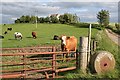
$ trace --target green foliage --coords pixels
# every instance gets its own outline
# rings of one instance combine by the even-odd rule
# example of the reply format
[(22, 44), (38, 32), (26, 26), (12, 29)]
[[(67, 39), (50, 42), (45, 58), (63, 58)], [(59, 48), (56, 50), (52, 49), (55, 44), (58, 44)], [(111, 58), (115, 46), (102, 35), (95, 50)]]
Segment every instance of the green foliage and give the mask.
[[(77, 26), (75, 27), (82, 28), (89, 28), (90, 23), (85, 23), (79, 22), (81, 23), (72, 23), (69, 25)], [(103, 30), (102, 29), (99, 24), (92, 24), (92, 26), (91, 27), (99, 30)]]
[(44, 23), (45, 22), (45, 18), (44, 17), (40, 17), (39, 19), (38, 17), (38, 23)]
[(65, 22), (64, 15), (60, 15), (59, 18), (60, 23), (64, 24)]
[(105, 28), (107, 28), (120, 35), (120, 23), (115, 23), (114, 25), (112, 24), (107, 27)]
[(76, 23), (80, 21), (78, 21), (78, 16), (75, 14), (76, 15), (72, 14), (65, 13), (64, 15), (60, 15), (59, 19), (60, 23), (70, 23), (68, 24), (72, 23)]
[(109, 11), (105, 10), (102, 10), (98, 12), (97, 16), (99, 24), (106, 27), (109, 25)]
[(20, 19), (18, 19), (14, 21), (16, 22), (14, 23), (20, 23)]
[(119, 31), (120, 33), (120, 23), (118, 24), (119, 23), (115, 23), (115, 26), (118, 32)]
[(25, 16), (24, 15), (20, 17), (20, 23), (25, 23)]
[(100, 74), (99, 77), (108, 78), (118, 78), (119, 75), (118, 70), (113, 70), (115, 71), (109, 71), (105, 73)]
[(30, 17), (29, 15), (23, 16), (25, 15), (22, 16), (16, 20), (15, 19), (15, 23), (35, 23), (37, 17), (33, 16)]
[(25, 22), (28, 23), (30, 22), (30, 16), (27, 15), (25, 18)]
[(44, 18), (45, 17), (41, 17), (39, 18), (34, 16), (30, 16), (28, 15), (24, 16), (24, 15), (19, 18), (16, 20), (15, 19), (15, 23), (35, 23), (36, 21), (36, 17), (37, 19), (37, 23), (59, 23), (59, 22), (63, 24), (64, 23), (75, 23), (79, 22), (79, 19), (77, 15), (75, 14), (70, 14), (66, 13), (63, 15), (58, 16), (60, 15), (58, 14), (54, 14), (49, 17), (48, 16)]
[(31, 16), (31, 17), (30, 23), (35, 23), (36, 19), (36, 17), (35, 16)]
[(50, 17), (47, 17), (43, 20), (47, 23), (50, 23), (51, 19)]
[(55, 16), (50, 16), (52, 24), (53, 23), (59, 23), (59, 21), (57, 17)]

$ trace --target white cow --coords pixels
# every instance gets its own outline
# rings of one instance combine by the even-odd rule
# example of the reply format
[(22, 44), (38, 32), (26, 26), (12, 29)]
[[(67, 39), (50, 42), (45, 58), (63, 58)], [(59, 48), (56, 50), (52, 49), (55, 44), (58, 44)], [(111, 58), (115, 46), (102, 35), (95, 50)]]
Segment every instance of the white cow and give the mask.
[(22, 39), (22, 34), (20, 32), (16, 32), (14, 33), (15, 39)]

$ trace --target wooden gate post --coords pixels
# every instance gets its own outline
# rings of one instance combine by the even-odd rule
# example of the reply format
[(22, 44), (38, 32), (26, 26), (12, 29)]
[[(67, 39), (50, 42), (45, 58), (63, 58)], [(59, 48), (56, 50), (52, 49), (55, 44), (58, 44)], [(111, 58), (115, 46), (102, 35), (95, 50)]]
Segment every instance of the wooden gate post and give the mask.
[(23, 74), (25, 74), (25, 76), (23, 76), (23, 80), (26, 78), (26, 59), (25, 61), (26, 57), (23, 53)]
[[(52, 64), (52, 71), (53, 69), (52, 73), (54, 79), (55, 78), (55, 74), (56, 66), (56, 60), (55, 62), (56, 58), (56, 54), (53, 53), (52, 56), (53, 57)], [(55, 48), (54, 46), (52, 51), (55, 52), (56, 49)]]
[(80, 69), (80, 63), (79, 65), (80, 61), (79, 59), (81, 59), (79, 57), (79, 53), (77, 49), (76, 51), (76, 69)]
[(80, 48), (79, 46), (80, 50), (79, 48), (80, 52), (80, 56), (79, 54), (80, 62), (80, 68), (83, 73), (86, 73), (87, 65), (87, 57), (88, 43), (88, 37), (80, 37)]

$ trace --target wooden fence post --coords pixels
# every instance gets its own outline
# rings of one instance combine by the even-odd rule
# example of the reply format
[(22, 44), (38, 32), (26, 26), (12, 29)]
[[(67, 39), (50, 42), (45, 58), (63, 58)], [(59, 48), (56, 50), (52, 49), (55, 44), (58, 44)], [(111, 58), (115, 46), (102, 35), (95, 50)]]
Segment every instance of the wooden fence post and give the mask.
[(80, 69), (80, 63), (79, 65), (80, 61), (79, 59), (81, 59), (79, 57), (79, 53), (77, 49), (76, 51), (76, 69)]
[(80, 37), (80, 56), (79, 54), (80, 62), (80, 68), (83, 73), (86, 73), (87, 65), (87, 57), (88, 43), (88, 37)]
[[(55, 74), (56, 66), (56, 60), (55, 62), (56, 58), (56, 54), (53, 54), (52, 57), (53, 57), (52, 64), (52, 68), (53, 72), (52, 70), (53, 78), (55, 78)], [(55, 52), (56, 50), (54, 46), (52, 51)]]
[(90, 48), (91, 44), (90, 46), (91, 42), (91, 24), (90, 24), (88, 32), (88, 45), (87, 58), (87, 65), (89, 65), (90, 59), (91, 52), (90, 54), (91, 51)]
[(97, 50), (96, 49), (96, 47), (97, 41), (93, 40), (93, 51)]
[(25, 79), (26, 78), (26, 69), (25, 71), (26, 67), (26, 62), (25, 58), (26, 60), (24, 53), (23, 55), (23, 74), (25, 74), (25, 76), (22, 78)]

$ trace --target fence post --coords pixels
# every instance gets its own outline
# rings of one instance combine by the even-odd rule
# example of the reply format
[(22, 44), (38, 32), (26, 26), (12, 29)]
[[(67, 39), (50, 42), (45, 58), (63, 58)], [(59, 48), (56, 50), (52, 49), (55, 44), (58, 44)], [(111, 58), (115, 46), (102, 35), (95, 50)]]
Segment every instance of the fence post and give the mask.
[(79, 65), (80, 61), (79, 58), (80, 60), (79, 55), (79, 53), (77, 49), (76, 51), (76, 69), (80, 69), (80, 65), (79, 67), (80, 63)]
[(79, 54), (80, 62), (80, 68), (83, 73), (86, 73), (87, 65), (87, 57), (88, 43), (88, 37), (80, 37), (80, 48), (79, 46), (80, 50), (79, 48), (80, 52), (80, 56)]
[[(53, 53), (52, 56), (53, 57), (52, 64), (52, 72), (53, 78), (55, 78), (55, 74), (56, 66), (56, 60), (55, 62), (56, 58), (56, 54)], [(54, 46), (52, 51), (55, 52), (56, 50)]]
[(93, 51), (97, 50), (96, 49), (96, 47), (97, 41), (93, 40)]
[(26, 77), (26, 71), (25, 73), (26, 69), (25, 71), (26, 67), (26, 63), (25, 56), (23, 53), (23, 74), (25, 74), (25, 76), (23, 76), (23, 79), (27, 78)]
[(91, 42), (91, 25), (90, 23), (88, 34), (88, 46), (87, 59), (87, 63), (89, 66), (90, 58), (91, 53), (89, 52), (91, 52), (90, 48), (91, 44), (90, 46)]

